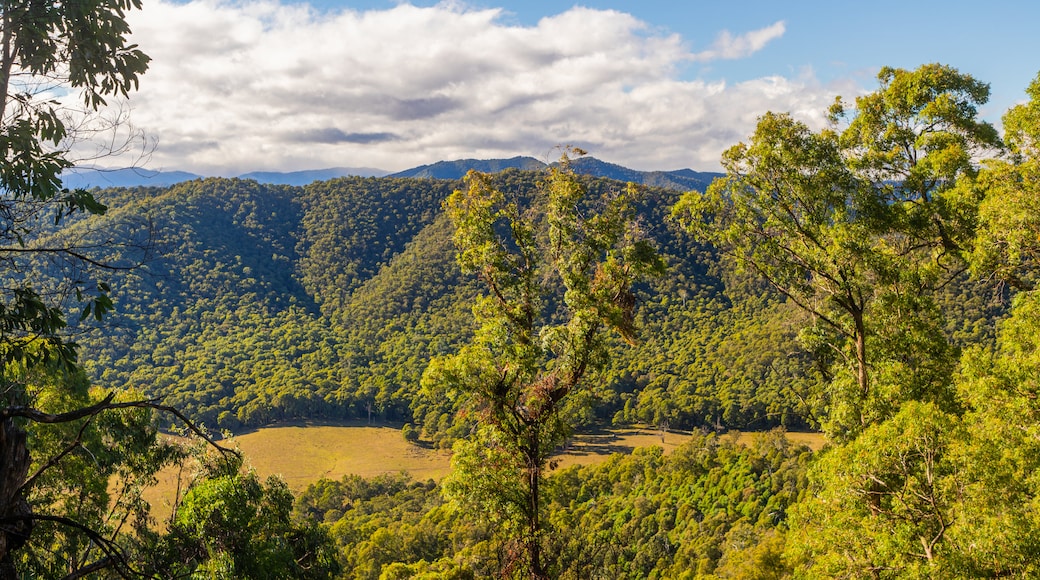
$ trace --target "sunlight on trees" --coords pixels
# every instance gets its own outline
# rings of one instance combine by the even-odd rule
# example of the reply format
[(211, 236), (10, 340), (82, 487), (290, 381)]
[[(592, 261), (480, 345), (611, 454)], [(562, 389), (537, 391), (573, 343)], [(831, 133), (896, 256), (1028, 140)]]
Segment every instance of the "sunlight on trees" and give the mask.
[(463, 505), (477, 507), (482, 516), (502, 521), (523, 560), (509, 565), (535, 578), (546, 578), (545, 552), (547, 541), (541, 487), (553, 453), (569, 433), (569, 415), (580, 412), (585, 403), (584, 381), (603, 366), (607, 334), (615, 331), (628, 341), (635, 341), (633, 284), (663, 269), (663, 264), (640, 232), (633, 215), (634, 187), (614, 192), (602, 199), (590, 198), (581, 179), (572, 172), (566, 151), (558, 166), (551, 168), (530, 206), (495, 188), (490, 176), (472, 172), (467, 177), (468, 189), (455, 191), (444, 205), (454, 224), (458, 263), (465, 272), (475, 274), (487, 288), (472, 309), (479, 326), (473, 341), (453, 356), (435, 359), (423, 377), (424, 384), (469, 400), (468, 409), (477, 415), (482, 425), (473, 441), (456, 444), (455, 474), (446, 485), (447, 493)]

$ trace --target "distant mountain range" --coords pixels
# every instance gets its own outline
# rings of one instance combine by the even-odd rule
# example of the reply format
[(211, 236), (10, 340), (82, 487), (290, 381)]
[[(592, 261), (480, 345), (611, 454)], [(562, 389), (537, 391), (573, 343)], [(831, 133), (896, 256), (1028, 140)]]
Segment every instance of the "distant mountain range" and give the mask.
[[(468, 159), (438, 162), (391, 174), (380, 169), (342, 167), (290, 172), (251, 172), (237, 176), (242, 179), (251, 179), (263, 184), (302, 186), (315, 182), (350, 176), (369, 177), (401, 177), (459, 180), (471, 169), (487, 173), (497, 173), (506, 169), (537, 170), (544, 168), (546, 164), (534, 158), (518, 156), (508, 159), (494, 159), (486, 160)], [(638, 171), (589, 157), (573, 160), (572, 166), (577, 173), (681, 191), (696, 189), (703, 191), (719, 173), (694, 171), (689, 169), (670, 171)], [(76, 169), (63, 174), (64, 186), (73, 189), (150, 186), (166, 187), (182, 182), (203, 178), (199, 175), (181, 171), (156, 171), (134, 168), (108, 170)]]
[(486, 173), (497, 173), (509, 168), (514, 168), (524, 170), (540, 170), (547, 165), (531, 157), (517, 157), (507, 159), (495, 159), (487, 160), (467, 159), (451, 161), (442, 161), (428, 165), (424, 165), (389, 175), (391, 177), (427, 178), (442, 179), (458, 179), (464, 176), (471, 169)]
[(109, 169), (81, 169), (77, 168), (63, 173), (62, 177), (63, 185), (70, 189), (90, 189), (96, 187), (104, 189), (112, 187), (131, 187), (144, 186), (167, 187), (182, 182), (200, 178), (201, 176), (192, 173), (180, 171), (155, 171), (139, 168)]
[[(206, 177), (197, 174), (180, 171), (156, 171), (140, 168), (106, 169), (77, 169), (66, 172), (62, 177), (64, 186), (71, 189), (150, 186), (159, 187), (167, 187), (178, 183)], [(381, 177), (390, 172), (372, 168), (337, 167), (333, 168), (287, 172), (252, 172), (236, 176), (242, 179), (251, 179), (264, 184), (302, 186), (317, 181), (324, 181), (341, 177), (355, 176), (366, 177)]]

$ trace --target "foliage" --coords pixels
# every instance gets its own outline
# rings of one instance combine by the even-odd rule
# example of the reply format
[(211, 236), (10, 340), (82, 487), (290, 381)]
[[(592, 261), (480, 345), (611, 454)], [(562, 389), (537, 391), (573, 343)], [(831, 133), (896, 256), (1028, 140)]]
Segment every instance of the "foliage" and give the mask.
[[(427, 389), (441, 389), (463, 400), (478, 415), (484, 436), (473, 446), (459, 442), (455, 449), (459, 501), (484, 506), (479, 515), (501, 520), (523, 559), (507, 567), (540, 579), (546, 575), (541, 559), (544, 536), (540, 486), (552, 452), (570, 432), (570, 416), (581, 412), (585, 399), (584, 379), (605, 365), (606, 333), (614, 331), (627, 341), (635, 342), (635, 296), (631, 288), (635, 282), (663, 268), (651, 245), (639, 232), (634, 221), (632, 186), (603, 199), (589, 199), (587, 187), (571, 172), (565, 153), (560, 167), (550, 169), (531, 207), (525, 208), (494, 187), (489, 176), (471, 172), (467, 177), (468, 189), (455, 191), (444, 206), (454, 225), (458, 262), (464, 272), (476, 275), (486, 287), (486, 294), (478, 298), (473, 309), (478, 328), (472, 341), (453, 356), (434, 360), (422, 379)], [(475, 460), (482, 470), (490, 469), (495, 477), (468, 477), (462, 463)]]
[[(930, 578), (1033, 577), (1037, 553), (1035, 504), (1040, 492), (1035, 484), (1038, 470), (1034, 440), (1035, 395), (1032, 391), (1036, 345), (1036, 302), (1031, 292), (1014, 296), (1011, 314), (1000, 327), (995, 346), (977, 345), (966, 350), (954, 379), (958, 404), (944, 409), (928, 402), (906, 401), (892, 417), (870, 426), (848, 443), (827, 452), (811, 470), (812, 493), (793, 510), (787, 551), (799, 577)], [(944, 248), (955, 246), (969, 260), (976, 276), (1000, 279), (1020, 288), (1030, 288), (1034, 273), (1029, 249), (1037, 231), (1029, 217), (1028, 197), (1035, 154), (1027, 146), (1034, 103), (1014, 107), (1008, 114), (1010, 158), (989, 161), (953, 186), (951, 176), (941, 177), (926, 190), (959, 205), (962, 229), (959, 235), (956, 214), (937, 214), (908, 223), (907, 237), (939, 239)], [(925, 368), (937, 358), (934, 354), (911, 363), (910, 369)], [(914, 88), (903, 86), (912, 96)]]
[[(550, 479), (552, 524), (560, 541), (554, 562), (556, 578), (690, 578), (721, 574), (738, 567), (742, 557), (770, 538), (774, 530), (784, 530), (788, 508), (804, 488), (808, 449), (791, 445), (780, 431), (759, 435), (749, 448), (713, 434), (694, 433), (690, 440), (665, 457), (657, 447), (644, 448), (629, 456), (616, 455), (600, 466), (567, 469)], [(773, 574), (782, 575), (785, 567), (776, 562)]]
[(946, 459), (956, 419), (928, 403), (908, 402), (894, 417), (868, 428), (853, 441), (824, 453), (812, 471), (811, 495), (797, 506), (791, 522), (792, 552), (797, 560), (804, 562), (803, 577), (836, 577), (850, 574), (854, 577), (932, 577), (932, 562), (942, 554), (941, 546), (950, 523), (952, 497), (945, 488), (954, 471)]
[[(90, 0), (73, 2), (16, 2), (0, 6), (0, 217), (0, 263), (7, 281), (0, 293), (0, 522), (0, 576), (15, 577), (18, 567), (49, 573), (57, 567), (75, 574), (110, 567), (125, 574), (128, 569), (113, 541), (120, 527), (106, 522), (108, 495), (103, 492), (107, 477), (122, 469), (134, 487), (155, 468), (146, 413), (121, 409), (122, 403), (113, 403), (115, 393), (91, 401), (76, 368), (76, 345), (68, 338), (66, 313), (72, 301), (82, 303), (81, 318), (100, 318), (112, 308), (107, 282), (96, 278), (97, 271), (128, 266), (77, 244), (76, 238), (48, 237), (67, 217), (101, 215), (106, 209), (90, 192), (62, 190), (59, 173), (73, 164), (65, 144), (80, 137), (75, 128), (85, 126), (70, 117), (71, 105), (60, 103), (47, 94), (54, 89), (77, 91), (83, 100), (81, 115), (94, 114), (109, 96), (125, 97), (147, 68), (148, 57), (129, 42), (125, 11), (140, 7), (140, 2)], [(53, 495), (80, 475), (86, 485), (79, 494), (65, 501)], [(99, 453), (96, 474), (85, 468), (79, 455), (92, 448)], [(57, 284), (40, 283), (36, 260), (43, 260)], [(115, 505), (117, 517), (128, 519), (127, 511), (137, 507), (131, 493), (126, 502)], [(36, 522), (45, 522), (51, 535), (32, 537)], [(130, 431), (125, 447), (105, 439)], [(119, 410), (110, 417), (97, 417), (104, 410)], [(52, 541), (48, 551), (38, 549)], [(55, 425), (56, 432), (40, 425)]]
[(222, 456), (202, 461), (200, 476), (193, 481), (177, 505), (166, 532), (162, 534), (153, 533), (143, 548), (146, 574), (219, 578), (331, 578), (339, 571), (327, 533), (314, 521), (298, 521), (292, 517), (293, 496), (283, 481), (273, 476), (262, 483), (254, 471), (243, 471), (241, 462)]
[[(812, 317), (807, 343), (828, 347), (830, 387), (824, 396), (829, 410), (823, 422), (831, 435), (849, 439), (868, 426), (893, 415), (904, 400), (928, 400), (949, 408), (952, 396), (948, 382), (955, 355), (942, 331), (945, 324), (935, 304), (935, 292), (960, 275), (973, 231), (975, 208), (955, 187), (960, 179), (975, 176), (971, 155), (999, 144), (992, 126), (976, 120), (977, 106), (988, 99), (988, 86), (943, 65), (926, 65), (914, 71), (884, 68), (879, 75), (881, 89), (857, 99), (852, 111), (839, 101), (830, 111), (836, 127), (816, 133), (788, 116), (769, 113), (762, 117), (748, 144), (739, 144), (723, 154), (727, 177), (715, 181), (706, 194), (689, 193), (674, 210), (697, 236), (720, 246), (740, 268), (763, 278)], [(837, 121), (849, 116), (848, 126), (838, 133)]]
[[(97, 229), (134, 237), (130, 216), (146, 216), (152, 227), (156, 256), (140, 268), (114, 278), (118, 307), (103, 328), (80, 328), (85, 364), (93, 380), (161, 397), (207, 425), (234, 430), (296, 418), (371, 419), (412, 422), (425, 440), (446, 448), (470, 427), (457, 421), (458, 401), (423, 395), (419, 378), (432, 357), (452, 353), (473, 335), (469, 304), (477, 294), (477, 282), (462, 276), (455, 263), (450, 220), (435, 209), (444, 190), (458, 184), (402, 179), (345, 179), (299, 188), (261, 185), (251, 181), (210, 179), (159, 189), (108, 190), (97, 194), (114, 208)], [(581, 421), (666, 422), (679, 429), (706, 426), (764, 428), (780, 424), (801, 428), (811, 423), (805, 405), (812, 363), (796, 342), (797, 328), (772, 292), (749, 283), (718, 263), (713, 250), (695, 243), (665, 219), (678, 193), (645, 188), (634, 206), (641, 225), (670, 265), (667, 275), (635, 286), (636, 317), (647, 330), (637, 347), (616, 349), (595, 389), (592, 410)], [(512, 171), (494, 176), (495, 187), (527, 198), (536, 188), (539, 174)], [(581, 178), (593, 198), (624, 186), (607, 180)], [(371, 216), (394, 216), (384, 227), (401, 233), (383, 238), (370, 237)], [(354, 238), (340, 235), (351, 230), (372, 254), (353, 248)], [(351, 287), (350, 291), (325, 288), (319, 280)], [(391, 245), (374, 249), (377, 240)]]
[[(668, 456), (653, 446), (628, 455), (615, 455), (601, 464), (555, 471), (545, 479), (550, 549), (545, 552), (547, 571), (556, 578), (750, 577), (779, 578), (791, 571), (778, 558), (783, 549), (787, 509), (806, 486), (805, 471), (811, 453), (805, 448), (791, 445), (780, 431), (758, 436), (749, 448), (736, 444), (733, 438), (698, 432)], [(432, 482), (415, 482), (402, 475), (365, 479), (350, 475), (338, 481), (322, 480), (301, 493), (297, 510), (308, 517), (328, 524), (347, 578), (461, 578), (494, 576), (515, 559), (518, 546), (501, 541), (507, 521), (487, 522), (473, 516), (473, 506), (443, 502), (440, 488)], [(493, 470), (480, 462), (468, 460), (445, 487), (476, 483), (472, 478)], [(508, 476), (502, 483), (516, 489), (518, 484)], [(493, 493), (482, 500), (499, 502)]]
[[(25, 573), (42, 577), (54, 577), (74, 571), (113, 567), (125, 574), (132, 570), (132, 563), (123, 554), (136, 536), (150, 525), (148, 505), (141, 498), (142, 490), (154, 482), (156, 471), (183, 456), (178, 448), (160, 441), (151, 423), (152, 413), (149, 409), (127, 408), (87, 416), (67, 422), (34, 425), (28, 431), (27, 447), (33, 451), (33, 460), (25, 483), (26, 497), (37, 520), (35, 540), (27, 544), (18, 554), (17, 567)], [(6, 380), (23, 384), (34, 408), (50, 414), (66, 413), (96, 405), (104, 394), (92, 389), (82, 372), (9, 362), (4, 374)], [(132, 400), (134, 393), (124, 393), (121, 400)]]
[(445, 509), (438, 486), (433, 481), (417, 482), (403, 475), (381, 476), (367, 480), (357, 476), (345, 476), (340, 481), (322, 480), (308, 487), (300, 496), (296, 511), (309, 519), (325, 522), (338, 549), (338, 557), (347, 578), (377, 580), (385, 576), (392, 578), (428, 574), (435, 579), (438, 572), (445, 578), (473, 578), (473, 572), (469, 567), (453, 562), (452, 552), (480, 542), (486, 534), (469, 518), (451, 514)]
[(982, 199), (979, 210), (979, 229), (972, 253), (972, 267), (977, 276), (991, 277), (1021, 290), (1033, 290), (1036, 284), (1038, 246), (1034, 234), (1040, 227), (1040, 220), (1034, 200), (1040, 184), (1040, 152), (1037, 147), (1040, 124), (1040, 76), (1030, 84), (1027, 90), (1031, 100), (1009, 110), (1004, 118), (1008, 146), (1013, 155), (1010, 159), (988, 160), (977, 180), (964, 187), (964, 196)]
[[(976, 118), (989, 87), (944, 65), (925, 65), (913, 71), (884, 68), (877, 91), (831, 108), (832, 126), (817, 132), (783, 114), (766, 114), (749, 140), (724, 154), (725, 175), (705, 193), (685, 194), (668, 221), (677, 193), (573, 175), (566, 160), (548, 174), (510, 170), (495, 176), (474, 175), (441, 206), (457, 182), (414, 179), (340, 179), (300, 188), (212, 178), (156, 190), (61, 191), (56, 175), (69, 165), (63, 112), (30, 94), (5, 94), (0, 171), (6, 221), (0, 233), (4, 293), (0, 295), (0, 360), (3, 364), (0, 500), (5, 566), (40, 575), (174, 570), (183, 575), (391, 578), (470, 578), (496, 574), (568, 577), (1029, 577), (1037, 574), (1036, 347), (1037, 174), (1040, 78), (1005, 118), (1007, 156), (984, 159), (1001, 150), (994, 128)], [(454, 474), (440, 487), (397, 477), (320, 483), (305, 492), (294, 516), (284, 482), (260, 479), (237, 463), (207, 462), (164, 533), (151, 528), (139, 489), (180, 452), (156, 440), (148, 401), (128, 398), (139, 388), (211, 425), (234, 430), (298, 417), (408, 421), (403, 436), (416, 445), (455, 446)], [(87, 110), (134, 87), (148, 59), (125, 41), (124, 11), (140, 6), (121, 2), (3, 7), (11, 42), (0, 70), (29, 79), (67, 81), (83, 90)], [(747, 449), (701, 432), (671, 457), (650, 450), (552, 474), (552, 455), (574, 426), (608, 422), (680, 427), (824, 426), (834, 444), (809, 467), (808, 454), (771, 435)], [(141, 215), (151, 222), (159, 255), (139, 269), (101, 275), (85, 266), (128, 267), (140, 261)], [(651, 245), (669, 264), (667, 276), (643, 280), (655, 265)], [(80, 333), (89, 379), (79, 372), (71, 332)], [(1023, 291), (997, 334), (1010, 288)], [(90, 379), (114, 385), (128, 395), (90, 391)], [(30, 15), (47, 26), (17, 28)], [(107, 58), (86, 58), (93, 42)], [(120, 290), (114, 316), (109, 284)], [(623, 350), (639, 327), (644, 339)]]

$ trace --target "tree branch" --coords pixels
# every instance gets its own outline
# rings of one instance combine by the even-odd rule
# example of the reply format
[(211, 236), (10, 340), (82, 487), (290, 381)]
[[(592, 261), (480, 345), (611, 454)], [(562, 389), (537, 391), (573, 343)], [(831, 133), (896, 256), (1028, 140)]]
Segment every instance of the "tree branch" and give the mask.
[(12, 406), (0, 410), (0, 420), (18, 417), (27, 419), (34, 422), (48, 424), (66, 423), (87, 417), (92, 417), (104, 411), (133, 408), (146, 408), (171, 414), (179, 420), (193, 433), (201, 438), (224, 455), (230, 455), (241, 456), (238, 451), (221, 446), (175, 407), (159, 404), (158, 399), (121, 402), (112, 402), (116, 392), (110, 392), (103, 400), (96, 404), (69, 412), (57, 414), (46, 413), (30, 407), (22, 406)]

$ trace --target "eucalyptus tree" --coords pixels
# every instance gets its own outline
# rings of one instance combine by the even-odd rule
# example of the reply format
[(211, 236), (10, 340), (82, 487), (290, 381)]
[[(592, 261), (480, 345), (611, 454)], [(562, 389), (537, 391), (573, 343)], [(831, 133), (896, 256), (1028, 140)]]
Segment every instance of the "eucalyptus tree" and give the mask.
[(951, 568), (963, 577), (1033, 577), (1040, 573), (1040, 515), (1037, 508), (1040, 491), (1040, 412), (1036, 377), (1040, 368), (1040, 300), (1034, 291), (1040, 276), (1040, 211), (1036, 203), (1040, 182), (1040, 75), (1027, 87), (1028, 101), (1011, 108), (1002, 118), (1009, 157), (987, 161), (974, 181), (963, 186), (969, 196), (982, 197), (977, 235), (971, 256), (973, 275), (1016, 288), (1009, 316), (1002, 321), (994, 348), (971, 348), (962, 359), (957, 388), (966, 409), (960, 419), (960, 430), (950, 449), (948, 462), (956, 467), (956, 479), (951, 478), (949, 495), (957, 500), (947, 539)]
[[(16, 0), (0, 4), (0, 266), (5, 282), (0, 291), (0, 578), (14, 578), (23, 573), (76, 577), (108, 568), (126, 576), (132, 571), (115, 538), (138, 502), (110, 504), (109, 477), (120, 475), (124, 483), (146, 481), (170, 455), (157, 444), (148, 418), (154, 408), (180, 414), (153, 401), (129, 398), (123, 394), (90, 391), (78, 369), (76, 346), (66, 331), (70, 312), (100, 320), (112, 307), (109, 288), (98, 272), (134, 266), (135, 258), (121, 259), (107, 246), (84, 247), (55, 233), (65, 223), (103, 214), (106, 209), (89, 191), (63, 189), (60, 173), (74, 165), (72, 147), (98, 127), (84, 120), (100, 113), (110, 100), (127, 97), (148, 67), (149, 57), (129, 41), (128, 11), (141, 8), (140, 0)], [(44, 286), (33, 276), (41, 269), (69, 274), (55, 286)], [(107, 521), (104, 513), (115, 504), (125, 515)], [(39, 523), (58, 526), (43, 534), (32, 532)], [(71, 494), (56, 493), (62, 489), (76, 490)]]
[[(969, 269), (1027, 289), (1032, 284), (1036, 230), (1030, 194), (1034, 188), (1028, 156), (1032, 103), (1014, 108), (1005, 119), (1011, 158), (987, 159), (1002, 148), (992, 127), (976, 119), (978, 105), (985, 102), (989, 87), (947, 67), (930, 64), (912, 72), (883, 69), (881, 91), (857, 99), (854, 111), (839, 103), (832, 110), (835, 123), (848, 119), (841, 131), (831, 128), (844, 164), (857, 181), (844, 221), (858, 226), (865, 274), (870, 276), (865, 313), (865, 396), (858, 401), (862, 426), (840, 430), (834, 446), (820, 454), (810, 471), (810, 489), (791, 511), (786, 554), (796, 577), (894, 578), (1032, 576), (1037, 550), (1033, 504), (1037, 496), (1034, 434), (1035, 400), (1027, 379), (1035, 357), (1035, 314), (1029, 294), (1017, 297), (1011, 318), (1003, 324), (996, 352), (975, 346), (960, 360), (941, 332), (942, 315), (932, 297), (934, 292)], [(833, 381), (830, 403), (841, 385)]]
[(463, 504), (479, 509), (487, 518), (498, 522), (516, 544), (517, 556), (503, 563), (505, 570), (545, 579), (550, 568), (544, 556), (546, 541), (541, 487), (553, 453), (569, 433), (568, 418), (588, 405), (588, 380), (606, 361), (609, 334), (616, 333), (629, 342), (636, 340), (634, 283), (664, 267), (650, 243), (642, 236), (633, 212), (637, 191), (632, 185), (601, 197), (591, 196), (582, 180), (571, 171), (566, 152), (558, 165), (550, 168), (529, 206), (496, 188), (492, 176), (470, 171), (465, 189), (455, 191), (444, 204), (453, 224), (458, 263), (463, 271), (477, 276), (487, 291), (472, 306), (477, 328), (473, 340), (453, 355), (434, 360), (423, 376), (424, 387), (468, 399), (466, 407), (482, 425), (473, 440), (457, 443), (453, 474), (446, 485), (447, 493)]
[(785, 114), (764, 114), (749, 141), (726, 150), (722, 162), (727, 174), (714, 182), (705, 194), (687, 193), (673, 212), (699, 238), (717, 245), (743, 269), (763, 278), (810, 315), (814, 325), (802, 335), (831, 364), (831, 380), (821, 395), (820, 408), (826, 407), (824, 425), (837, 438), (851, 438), (867, 426), (892, 415), (903, 400), (924, 400), (949, 405), (953, 394), (949, 383), (955, 354), (941, 332), (941, 318), (931, 294), (966, 271), (979, 200), (963, 194), (956, 184), (977, 174), (977, 157), (999, 147), (999, 137), (991, 125), (977, 118), (977, 107), (988, 100), (988, 86), (947, 66), (932, 64), (910, 71), (886, 68), (879, 73), (880, 88), (848, 105), (839, 99), (830, 110), (831, 126), (818, 132)]

